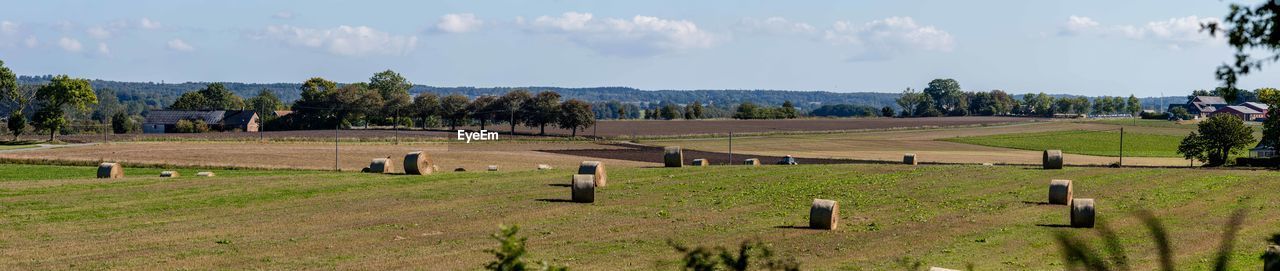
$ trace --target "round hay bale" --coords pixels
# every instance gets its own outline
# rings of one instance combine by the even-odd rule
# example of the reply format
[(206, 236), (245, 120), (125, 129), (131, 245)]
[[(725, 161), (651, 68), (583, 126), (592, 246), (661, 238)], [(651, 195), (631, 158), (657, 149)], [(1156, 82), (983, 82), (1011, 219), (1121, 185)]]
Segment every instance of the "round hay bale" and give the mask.
[(544, 164), (538, 164), (537, 167), (538, 170), (548, 170), (552, 169), (552, 167), (548, 165)]
[(160, 177), (169, 178), (173, 178), (180, 177), (180, 174), (176, 171), (162, 171), (159, 176)]
[(97, 173), (97, 178), (105, 178), (109, 179), (122, 178), (124, 177), (123, 169), (121, 165), (117, 163), (101, 163), (98, 168)]
[(406, 174), (413, 175), (427, 175), (433, 173), (435, 170), (434, 164), (426, 153), (422, 151), (414, 151), (416, 152), (411, 152), (405, 155), (403, 166)]
[(498, 171), (499, 169), (497, 165), (489, 165), (487, 168), (488, 171)]
[(810, 213), (810, 228), (817, 229), (835, 230), (838, 226), (839, 221), (838, 206), (838, 202), (832, 200), (818, 199), (814, 199), (811, 206)]
[(664, 147), (664, 157), (663, 159), (665, 167), (683, 167), (683, 153), (681, 147), (677, 146)]
[(216, 175), (212, 172), (197, 172), (196, 176), (205, 177), (213, 177)]
[(931, 267), (927, 270), (930, 271), (960, 271), (958, 270), (945, 268), (937, 267)]
[(1049, 192), (1048, 201), (1050, 204), (1061, 205), (1067, 205), (1071, 203), (1073, 195), (1072, 182), (1071, 180), (1051, 180), (1049, 187)]
[(760, 165), (760, 162), (758, 158), (751, 158), (747, 159), (744, 159), (743, 164), (743, 165), (758, 166)]
[(1071, 199), (1070, 223), (1072, 227), (1081, 228), (1093, 228), (1095, 219), (1096, 212), (1094, 199), (1088, 198)]
[(904, 154), (903, 161), (904, 164), (909, 165), (917, 165), (918, 163), (917, 159), (916, 154), (912, 153), (906, 153), (908, 154)]
[(572, 189), (571, 193), (573, 202), (588, 203), (594, 202), (595, 186), (594, 176), (585, 174), (575, 174), (572, 178)]
[(601, 161), (583, 161), (580, 165), (577, 174), (586, 175), (592, 175), (593, 177), (594, 186), (599, 187), (605, 187), (607, 184), (607, 174), (603, 165)]
[(375, 173), (393, 173), (393, 164), (391, 163), (389, 158), (376, 158), (371, 161), (368, 172)]
[(1044, 150), (1042, 159), (1043, 169), (1061, 169), (1063, 166), (1063, 155), (1061, 150)]
[(707, 159), (703, 159), (699, 158), (701, 159), (693, 159), (691, 163), (691, 165), (696, 166), (703, 166), (701, 167), (709, 166), (709, 162)]

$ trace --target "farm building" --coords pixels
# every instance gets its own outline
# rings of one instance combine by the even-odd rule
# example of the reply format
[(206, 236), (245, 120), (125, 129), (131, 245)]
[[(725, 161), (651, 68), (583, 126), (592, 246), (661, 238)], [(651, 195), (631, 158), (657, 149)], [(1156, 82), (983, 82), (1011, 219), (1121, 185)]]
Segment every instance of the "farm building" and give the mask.
[(193, 111), (171, 110), (157, 110), (148, 112), (143, 127), (144, 133), (160, 133), (173, 132), (178, 122), (183, 120), (194, 121), (199, 120), (209, 125), (210, 129), (220, 131), (234, 131), (259, 132), (258, 116), (254, 111), (240, 110), (205, 110)]
[(1234, 115), (1244, 120), (1249, 121), (1258, 120), (1265, 117), (1264, 112), (1259, 111), (1249, 107), (1241, 105), (1234, 106), (1226, 106), (1219, 109), (1215, 111), (1212, 115), (1223, 114), (1229, 114)]
[(1221, 108), (1228, 106), (1228, 104), (1222, 97), (1214, 96), (1194, 96), (1184, 104), (1170, 104), (1168, 109), (1171, 110), (1178, 107), (1185, 108), (1187, 112), (1197, 118), (1209, 116)]

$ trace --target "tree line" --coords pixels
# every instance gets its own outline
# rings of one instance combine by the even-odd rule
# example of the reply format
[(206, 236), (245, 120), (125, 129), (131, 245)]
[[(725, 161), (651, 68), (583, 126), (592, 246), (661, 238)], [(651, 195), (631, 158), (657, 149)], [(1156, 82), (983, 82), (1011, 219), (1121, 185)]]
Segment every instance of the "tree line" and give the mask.
[(1078, 96), (1074, 97), (1054, 97), (1043, 93), (1022, 95), (1020, 99), (1001, 90), (993, 90), (986, 92), (967, 92), (962, 90), (959, 83), (953, 79), (933, 79), (922, 92), (907, 88), (896, 101), (900, 109), (899, 116), (906, 117), (963, 116), (975, 115), (979, 116), (1012, 115), (1051, 117), (1062, 114), (1075, 115), (1113, 115), (1122, 114), (1135, 115), (1142, 111), (1141, 101), (1135, 96), (1131, 95), (1127, 98), (1106, 96), (1091, 98)]

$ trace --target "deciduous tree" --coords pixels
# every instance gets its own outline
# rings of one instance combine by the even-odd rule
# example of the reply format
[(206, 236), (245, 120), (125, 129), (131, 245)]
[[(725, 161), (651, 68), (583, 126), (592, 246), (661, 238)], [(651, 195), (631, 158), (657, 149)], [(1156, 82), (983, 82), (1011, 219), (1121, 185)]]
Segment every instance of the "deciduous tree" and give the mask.
[(54, 76), (50, 83), (39, 88), (36, 93), (36, 98), (41, 104), (42, 108), (36, 113), (36, 123), (45, 130), (50, 131), (50, 141), (54, 141), (58, 132), (64, 127), (67, 122), (64, 111), (64, 107), (75, 111), (82, 111), (87, 110), (89, 105), (97, 104), (97, 98), (88, 80), (75, 78), (64, 75)]

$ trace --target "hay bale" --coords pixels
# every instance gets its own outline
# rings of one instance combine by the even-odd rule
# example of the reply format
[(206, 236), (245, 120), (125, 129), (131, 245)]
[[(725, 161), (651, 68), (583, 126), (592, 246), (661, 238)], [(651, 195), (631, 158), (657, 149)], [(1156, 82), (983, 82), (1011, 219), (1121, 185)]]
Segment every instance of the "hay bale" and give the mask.
[(958, 270), (945, 268), (937, 267), (931, 267), (927, 270), (930, 271), (960, 271)]
[(982, 166), (994, 166), (994, 164), (992, 163), (982, 163)]
[(709, 166), (709, 161), (706, 159), (693, 159), (691, 163), (692, 166)]
[(490, 171), (498, 171), (499, 169), (497, 165), (488, 165), (487, 170)]
[(757, 158), (748, 158), (750, 159), (746, 159), (743, 161), (743, 165), (757, 166), (761, 165), (760, 160)]
[(1067, 205), (1071, 203), (1073, 195), (1072, 182), (1071, 180), (1055, 180), (1051, 180), (1049, 187), (1049, 192), (1048, 201), (1050, 204), (1061, 205)]
[(393, 170), (394, 165), (390, 162), (390, 158), (374, 158), (371, 162), (368, 168), (369, 170), (366, 172), (377, 173), (392, 173), (394, 169)]
[(583, 161), (580, 165), (577, 174), (584, 175), (592, 175), (593, 181), (595, 187), (605, 187), (607, 184), (607, 174), (603, 165), (601, 161)]
[(406, 174), (413, 175), (427, 175), (433, 173), (436, 168), (428, 155), (422, 151), (414, 151), (416, 152), (411, 152), (405, 155), (403, 166)]
[(97, 178), (109, 178), (107, 179), (123, 178), (124, 176), (123, 169), (121, 165), (117, 163), (101, 163), (98, 168), (97, 173)]
[(1043, 169), (1061, 169), (1063, 166), (1063, 155), (1061, 150), (1044, 150), (1042, 159)]
[(454, 169), (455, 172), (465, 172), (466, 170), (465, 168), (461, 167)]
[(572, 189), (571, 193), (573, 202), (588, 203), (594, 202), (595, 186), (594, 176), (585, 174), (575, 174), (572, 178)]
[(663, 159), (665, 167), (683, 167), (683, 153), (681, 147), (677, 146), (672, 146), (670, 147), (664, 147), (664, 157)]
[(810, 228), (817, 229), (835, 230), (838, 226), (839, 221), (838, 202), (832, 200), (818, 199), (814, 199), (811, 206), (810, 213)]
[(548, 165), (544, 164), (538, 164), (537, 167), (538, 170), (548, 170), (552, 169), (552, 167)]
[(159, 176), (160, 177), (169, 178), (173, 178), (180, 177), (180, 174), (176, 171), (162, 171)]
[(1280, 246), (1276, 245), (1269, 245), (1265, 251), (1262, 257), (1264, 260), (1264, 271), (1276, 270), (1280, 270)]
[(1093, 228), (1096, 214), (1094, 199), (1088, 198), (1071, 199), (1070, 223), (1072, 227), (1081, 228)]
[(918, 163), (917, 159), (916, 154), (912, 153), (905, 153), (903, 159), (903, 163), (907, 165), (917, 165)]
[(197, 172), (196, 176), (205, 177), (213, 177), (216, 175), (212, 172)]

